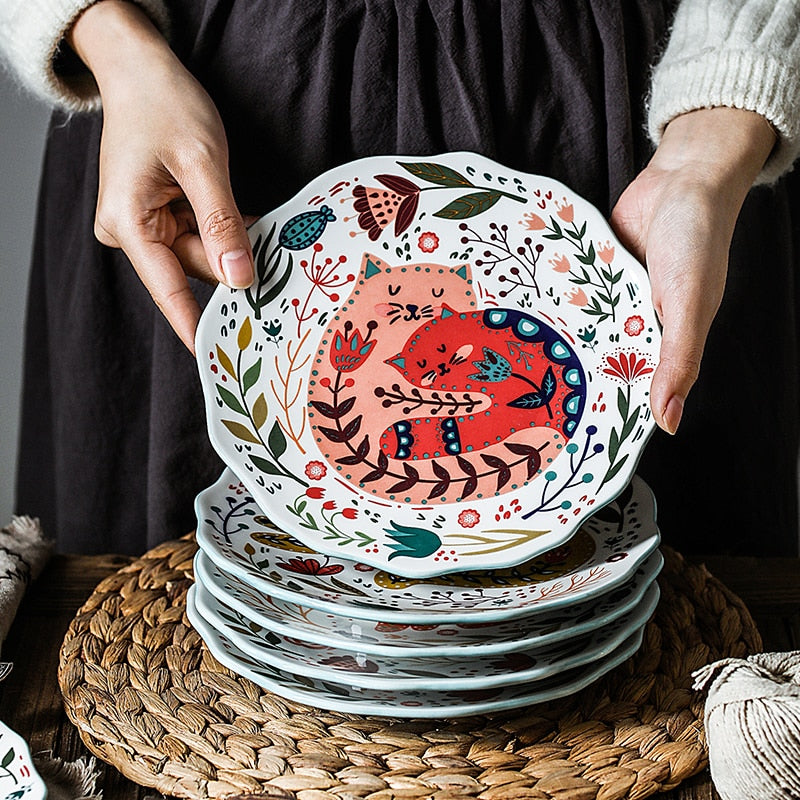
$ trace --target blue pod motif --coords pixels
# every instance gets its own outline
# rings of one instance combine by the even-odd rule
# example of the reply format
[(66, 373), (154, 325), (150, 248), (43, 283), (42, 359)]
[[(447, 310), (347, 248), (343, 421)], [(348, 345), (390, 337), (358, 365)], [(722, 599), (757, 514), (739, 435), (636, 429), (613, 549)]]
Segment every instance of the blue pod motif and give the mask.
[(330, 207), (323, 205), (319, 209), (301, 213), (293, 217), (285, 223), (280, 232), (279, 237), (279, 244), (288, 250), (302, 250), (312, 245), (319, 239), (328, 223), (335, 221), (336, 217)]

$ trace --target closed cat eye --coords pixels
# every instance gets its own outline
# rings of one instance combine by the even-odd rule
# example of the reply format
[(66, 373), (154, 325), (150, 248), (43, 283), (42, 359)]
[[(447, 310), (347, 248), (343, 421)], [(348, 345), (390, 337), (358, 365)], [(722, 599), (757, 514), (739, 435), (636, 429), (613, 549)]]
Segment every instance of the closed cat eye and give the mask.
[(431, 290), (432, 296), (437, 298), (441, 297), (444, 293), (444, 287), (443, 287), (438, 290), (432, 288)]
[(395, 296), (399, 293), (401, 289), (401, 285), (397, 285), (396, 287), (392, 287), (392, 285), (388, 285), (388, 291), (390, 296)]
[(422, 361), (418, 361), (417, 364), (420, 369), (424, 369), (427, 365), (427, 361), (428, 360), (424, 359)]
[(447, 345), (443, 343), (443, 344), (437, 346), (436, 349), (438, 352), (445, 353), (447, 349)]

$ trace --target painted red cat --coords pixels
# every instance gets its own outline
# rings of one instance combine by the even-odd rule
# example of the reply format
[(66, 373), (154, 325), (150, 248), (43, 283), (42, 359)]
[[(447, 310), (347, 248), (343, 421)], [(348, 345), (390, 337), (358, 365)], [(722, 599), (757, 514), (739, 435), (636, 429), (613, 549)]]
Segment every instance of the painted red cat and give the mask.
[[(533, 317), (508, 309), (478, 310), (469, 262), (445, 265), (428, 262), (391, 264), (373, 254), (365, 253), (353, 293), (327, 324), (314, 360), (308, 387), (308, 416), (322, 460), (344, 480), (377, 498), (414, 503), (454, 502), (468, 484), (473, 498), (505, 492), (534, 479), (531, 472), (540, 457), (543, 465), (557, 457), (576, 426), (585, 400), (584, 372), (562, 335)], [(409, 454), (397, 456), (397, 443), (385, 438), (388, 422), (412, 422), (416, 413), (447, 427), (454, 421), (464, 447), (471, 446), (476, 450), (425, 458), (432, 448), (409, 447)], [(407, 381), (398, 376), (398, 346), (428, 333), (428, 343), (437, 357), (421, 368), (410, 361)], [(481, 334), (464, 329), (447, 338), (425, 330), (431, 325), (438, 332), (449, 316), (476, 315), (472, 320), (457, 325), (483, 325)], [(505, 409), (488, 427), (482, 414), (499, 398), (531, 406), (527, 409)], [(506, 413), (522, 416), (522, 428), (506, 437)], [(339, 363), (345, 344), (360, 351), (356, 362)], [(497, 468), (486, 466), (491, 462), (506, 465), (511, 477), (500, 482)], [(443, 362), (453, 378), (444, 390), (439, 373)], [(503, 360), (513, 366), (505, 381), (495, 380), (505, 368)], [(493, 431), (490, 445), (477, 450), (489, 437), (479, 438), (484, 429)], [(451, 348), (445, 355), (435, 349), (446, 341)], [(444, 492), (442, 476), (445, 472), (451, 477)], [(486, 381), (468, 377), (474, 374), (486, 375)], [(555, 345), (555, 352), (547, 352), (548, 345)], [(512, 371), (530, 381), (511, 376)]]
[[(452, 400), (452, 412), (402, 419), (385, 429), (380, 439), (380, 447), (388, 457), (398, 459), (429, 459), (483, 450), (526, 428), (545, 426), (559, 432), (568, 440), (574, 433), (585, 404), (586, 386), (584, 372), (574, 351), (560, 334), (539, 319), (514, 309), (499, 309), (456, 311), (444, 303), (436, 317), (420, 325), (408, 339), (400, 352), (386, 360), (411, 385), (429, 393), (437, 390), (443, 398), (442, 408), (448, 408), (447, 397)], [(413, 404), (418, 393), (405, 391), (396, 383), (389, 390), (377, 388), (376, 395), (390, 397), (392, 405), (401, 397)], [(472, 413), (465, 412), (465, 403), (458, 400), (477, 393), (488, 396), (488, 403)]]

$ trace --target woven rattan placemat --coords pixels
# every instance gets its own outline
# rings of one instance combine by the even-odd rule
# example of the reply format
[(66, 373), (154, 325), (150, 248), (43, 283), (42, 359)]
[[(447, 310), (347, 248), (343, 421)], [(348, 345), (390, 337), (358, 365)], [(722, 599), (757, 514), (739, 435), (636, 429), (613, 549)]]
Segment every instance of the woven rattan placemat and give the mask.
[(674, 786), (706, 766), (706, 753), (702, 723), (702, 697), (691, 691), (691, 671), (723, 656), (742, 656), (762, 649), (759, 635), (744, 605), (702, 567), (692, 566), (665, 547), (666, 564), (659, 580), (663, 597), (639, 653), (592, 686), (571, 697), (513, 712), (454, 720), (409, 722), (328, 712), (283, 700), (224, 668), (210, 654), (185, 618), (185, 596), (192, 579), (193, 538), (162, 545), (101, 583), (72, 622), (62, 648), (59, 678), (68, 713), (89, 749), (135, 782), (181, 798), (212, 798), (241, 795), (286, 800), (325, 800), (476, 797), (482, 800), (643, 798)]

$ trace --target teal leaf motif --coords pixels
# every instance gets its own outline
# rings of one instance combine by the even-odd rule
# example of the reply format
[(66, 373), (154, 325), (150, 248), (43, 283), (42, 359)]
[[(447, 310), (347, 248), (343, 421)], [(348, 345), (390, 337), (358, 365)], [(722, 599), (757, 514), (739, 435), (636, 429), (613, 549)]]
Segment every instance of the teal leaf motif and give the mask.
[(280, 232), (279, 237), (279, 244), (289, 250), (301, 250), (314, 244), (321, 236), (327, 224), (337, 219), (329, 206), (323, 205), (317, 210), (312, 210), (298, 214), (285, 223)]
[(511, 375), (512, 369), (510, 362), (505, 357), (493, 350), (487, 347), (483, 347), (484, 361), (474, 361), (473, 364), (480, 372), (469, 375), (470, 379), (478, 380), (496, 383), (504, 381)]
[(395, 552), (388, 556), (389, 561), (397, 557), (424, 558), (436, 552), (441, 547), (441, 540), (437, 534), (425, 529), (402, 525), (393, 521), (390, 523), (393, 529), (383, 528), (393, 542), (386, 545)]

